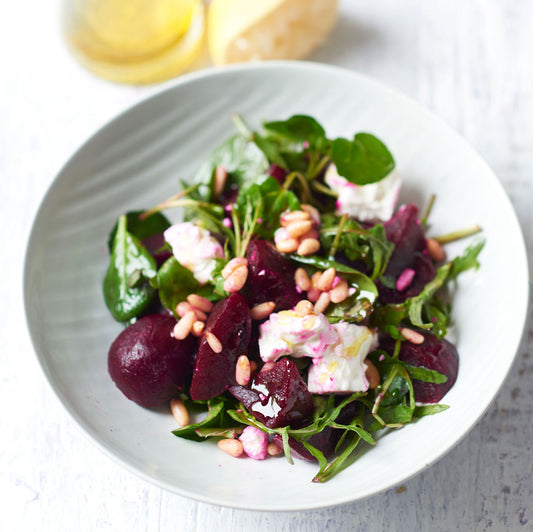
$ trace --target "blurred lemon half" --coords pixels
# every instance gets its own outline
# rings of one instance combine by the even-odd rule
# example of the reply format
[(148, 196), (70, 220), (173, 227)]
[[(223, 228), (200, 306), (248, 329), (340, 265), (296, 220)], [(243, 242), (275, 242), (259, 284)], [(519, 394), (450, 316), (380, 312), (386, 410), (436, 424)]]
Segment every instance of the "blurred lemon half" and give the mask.
[(308, 55), (325, 40), (335, 24), (337, 16), (337, 0), (213, 0), (209, 7), (208, 18), (208, 45), (212, 60), (217, 65), (246, 61), (277, 59), (301, 59)]

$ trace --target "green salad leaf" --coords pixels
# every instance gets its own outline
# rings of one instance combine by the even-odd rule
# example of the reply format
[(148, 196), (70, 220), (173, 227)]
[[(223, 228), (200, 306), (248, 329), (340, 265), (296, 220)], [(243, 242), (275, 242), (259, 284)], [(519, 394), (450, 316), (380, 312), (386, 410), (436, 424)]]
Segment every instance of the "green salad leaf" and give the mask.
[(332, 159), (336, 166), (338, 173), (352, 183), (359, 185), (364, 185), (374, 183), (382, 179), (386, 176), (394, 169), (395, 165), (394, 159), (383, 142), (373, 135), (366, 133), (357, 133), (351, 141), (343, 138), (338, 138), (333, 141), (332, 146)]
[(121, 215), (118, 221), (111, 248), (110, 263), (105, 276), (103, 286), (105, 303), (115, 320), (125, 322), (141, 314), (150, 304), (157, 294), (147, 281), (156, 275), (157, 269), (155, 260), (139, 240), (127, 230), (127, 215)]

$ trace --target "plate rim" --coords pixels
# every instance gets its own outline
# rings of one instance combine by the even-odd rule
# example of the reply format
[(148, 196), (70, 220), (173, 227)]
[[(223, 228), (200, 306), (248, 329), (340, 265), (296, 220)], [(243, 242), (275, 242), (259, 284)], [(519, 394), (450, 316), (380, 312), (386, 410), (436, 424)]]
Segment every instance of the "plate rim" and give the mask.
[[(26, 326), (36, 358), (49, 386), (82, 435), (107, 456), (130, 472), (151, 484), (190, 499), (205, 503), (242, 510), (263, 511), (280, 511), (284, 512), (331, 508), (341, 505), (363, 500), (392, 488), (399, 483), (407, 481), (435, 463), (457, 446), (478, 424), (497, 397), (508, 376), (523, 338), (527, 321), (530, 290), (528, 273), (529, 269), (527, 251), (523, 231), (514, 208), (507, 193), (498, 177), (480, 153), (461, 135), (442, 118), (402, 92), (366, 75), (343, 67), (310, 61), (270, 61), (259, 63), (247, 63), (218, 67), (212, 67), (187, 74), (165, 83), (116, 114), (104, 123), (82, 141), (58, 171), (50, 182), (34, 214), (25, 249), (23, 271), (23, 299)], [(353, 78), (354, 81), (376, 87), (381, 92), (386, 92), (399, 101), (403, 100), (416, 107), (418, 112), (437, 122), (463, 144), (464, 148), (482, 164), (491, 176), (501, 195), (506, 201), (518, 231), (517, 235), (520, 245), (522, 271), (526, 285), (520, 313), (522, 317), (521, 332), (514, 340), (512, 347), (513, 354), (495, 392), (483, 405), (473, 423), (450, 445), (444, 450), (434, 453), (429, 461), (421, 464), (409, 474), (387, 486), (372, 490), (364, 495), (354, 498), (347, 495), (339, 497), (336, 502), (328, 502), (322, 505), (312, 504), (302, 504), (298, 506), (256, 505), (232, 503), (218, 500), (214, 497), (193, 494), (164, 480), (155, 478), (131, 464), (120, 456), (113, 453), (94, 431), (85, 423), (69, 403), (66, 396), (60, 390), (47, 366), (38, 346), (36, 335), (31, 329), (30, 318), (30, 300), (29, 287), (31, 251), (37, 224), (48, 201), (64, 172), (82, 150), (105, 130), (112, 127), (126, 115), (180, 86), (192, 84), (204, 79), (244, 71), (266, 71), (279, 69), (307, 71), (320, 74), (335, 73)]]

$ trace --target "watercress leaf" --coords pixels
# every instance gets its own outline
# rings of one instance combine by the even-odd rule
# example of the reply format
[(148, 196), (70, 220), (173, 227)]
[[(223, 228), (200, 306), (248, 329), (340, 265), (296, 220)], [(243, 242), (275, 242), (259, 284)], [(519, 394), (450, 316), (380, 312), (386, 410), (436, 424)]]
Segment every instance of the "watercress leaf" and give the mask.
[[(144, 219), (139, 218), (143, 211), (131, 211), (126, 213), (126, 223), (128, 232), (141, 241), (153, 235), (163, 233), (171, 225), (167, 218), (162, 213), (156, 213)], [(108, 246), (110, 253), (115, 239), (118, 226), (118, 221), (113, 227), (108, 238)]]
[(448, 278), (450, 280), (455, 280), (458, 275), (472, 268), (477, 270), (480, 265), (478, 259), (478, 257), (485, 244), (485, 239), (479, 239), (467, 247), (463, 254), (455, 258), (451, 262), (451, 266)]
[[(172, 431), (174, 435), (190, 440), (197, 441), (203, 441), (206, 437), (210, 436), (209, 432), (204, 429), (226, 429), (234, 427), (233, 419), (227, 415), (227, 408), (232, 404), (225, 398), (220, 396), (209, 400), (207, 403), (208, 407), (207, 415), (202, 421), (185, 426)], [(202, 429), (198, 433), (197, 429)]]
[(326, 135), (325, 131), (321, 125), (312, 117), (305, 115), (295, 115), (284, 121), (273, 121), (264, 123), (262, 128), (270, 135), (276, 137), (280, 137), (287, 141), (300, 143), (307, 142), (312, 146), (324, 142)]
[[(119, 219), (112, 245), (110, 263), (104, 279), (103, 288), (105, 302), (115, 320), (122, 322), (128, 321), (142, 313), (150, 305), (156, 294), (152, 287), (148, 284), (147, 280), (155, 276), (157, 272), (157, 266), (155, 260), (137, 238), (127, 231), (127, 215), (122, 215)], [(143, 278), (144, 282), (140, 280), (139, 275)]]
[(313, 478), (313, 482), (325, 482), (329, 480), (349, 465), (348, 460), (359, 443), (361, 438), (358, 434), (354, 434), (350, 442), (339, 456)]
[(241, 186), (255, 182), (268, 171), (269, 163), (262, 150), (254, 143), (240, 134), (236, 134), (228, 139), (215, 149), (199, 169), (193, 179), (193, 184), (202, 184), (198, 192), (203, 200), (211, 201), (213, 197), (213, 187), (214, 171), (219, 164), (228, 171), (228, 184), (232, 183)]
[(402, 364), (408, 372), (411, 378), (425, 382), (440, 384), (447, 382), (448, 379), (447, 376), (440, 373), (434, 370), (429, 369), (422, 367), (416, 367), (402, 362)]
[(450, 407), (448, 405), (440, 404), (434, 404), (430, 405), (416, 406), (413, 415), (413, 419), (418, 419), (425, 416), (429, 415), (433, 415), (445, 411)]
[(376, 136), (366, 133), (357, 133), (352, 141), (342, 138), (335, 139), (332, 144), (332, 159), (337, 169), (338, 173), (352, 183), (359, 185), (364, 185), (374, 183), (384, 178), (394, 169), (395, 165), (394, 159), (385, 145)]
[(437, 290), (443, 286), (447, 279), (451, 267), (451, 263), (447, 263), (439, 268), (436, 273), (434, 279), (427, 283), (421, 293), (416, 296), (409, 298), (405, 302), (407, 306), (409, 319), (414, 326), (426, 329), (432, 328), (433, 322), (425, 323), (422, 316), (423, 305), (430, 300)]
[(379, 415), (381, 419), (385, 422), (387, 426), (397, 426), (406, 424), (411, 422), (413, 415), (414, 409), (407, 405), (403, 404), (398, 404), (400, 405), (380, 407), (379, 411)]
[(403, 403), (404, 399), (406, 395), (409, 391), (409, 386), (406, 380), (400, 376), (396, 376), (393, 380), (388, 389), (381, 403), (380, 412), (382, 407), (391, 406), (395, 406)]
[(175, 313), (178, 303), (185, 301), (188, 295), (192, 293), (197, 293), (199, 284), (191, 271), (185, 267), (173, 256), (163, 263), (156, 276), (151, 282), (152, 286), (159, 291), (159, 297), (164, 307)]

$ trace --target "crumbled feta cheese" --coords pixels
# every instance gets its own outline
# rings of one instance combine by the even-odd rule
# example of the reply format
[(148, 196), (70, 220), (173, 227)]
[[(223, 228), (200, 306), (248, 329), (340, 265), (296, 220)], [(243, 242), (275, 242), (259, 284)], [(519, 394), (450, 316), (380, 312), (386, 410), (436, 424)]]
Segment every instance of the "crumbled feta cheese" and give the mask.
[(275, 361), (282, 356), (289, 355), (296, 358), (307, 356), (313, 358), (322, 356), (331, 344), (338, 342), (337, 332), (332, 327), (324, 315), (312, 313), (302, 317), (297, 315), (295, 311), (288, 310), (271, 314), (268, 320), (260, 326), (259, 351), (263, 361)]
[(325, 175), (325, 181), (332, 190), (338, 194), (336, 208), (337, 214), (347, 214), (361, 221), (388, 220), (392, 216), (398, 197), (401, 184), (401, 179), (397, 172), (393, 171), (387, 176), (378, 182), (362, 186), (356, 185), (339, 175), (334, 164), (330, 164)]
[(322, 394), (330, 393), (366, 391), (370, 385), (365, 375), (366, 367), (364, 360), (369, 352), (377, 347), (377, 333), (366, 327), (342, 322), (332, 325), (338, 336), (338, 343), (329, 347), (322, 357), (313, 359), (313, 363), (308, 372), (308, 388), (311, 393)]
[(251, 426), (246, 426), (238, 440), (243, 444), (243, 451), (250, 457), (257, 460), (262, 460), (266, 458), (267, 454), (268, 436), (260, 430)]
[(224, 252), (222, 246), (216, 239), (211, 236), (210, 232), (190, 222), (183, 222), (171, 226), (164, 233), (164, 237), (166, 241), (171, 247), (174, 255), (179, 262), (185, 267), (192, 271), (196, 279), (202, 284), (207, 282), (210, 278), (215, 266), (214, 258), (224, 258)]

